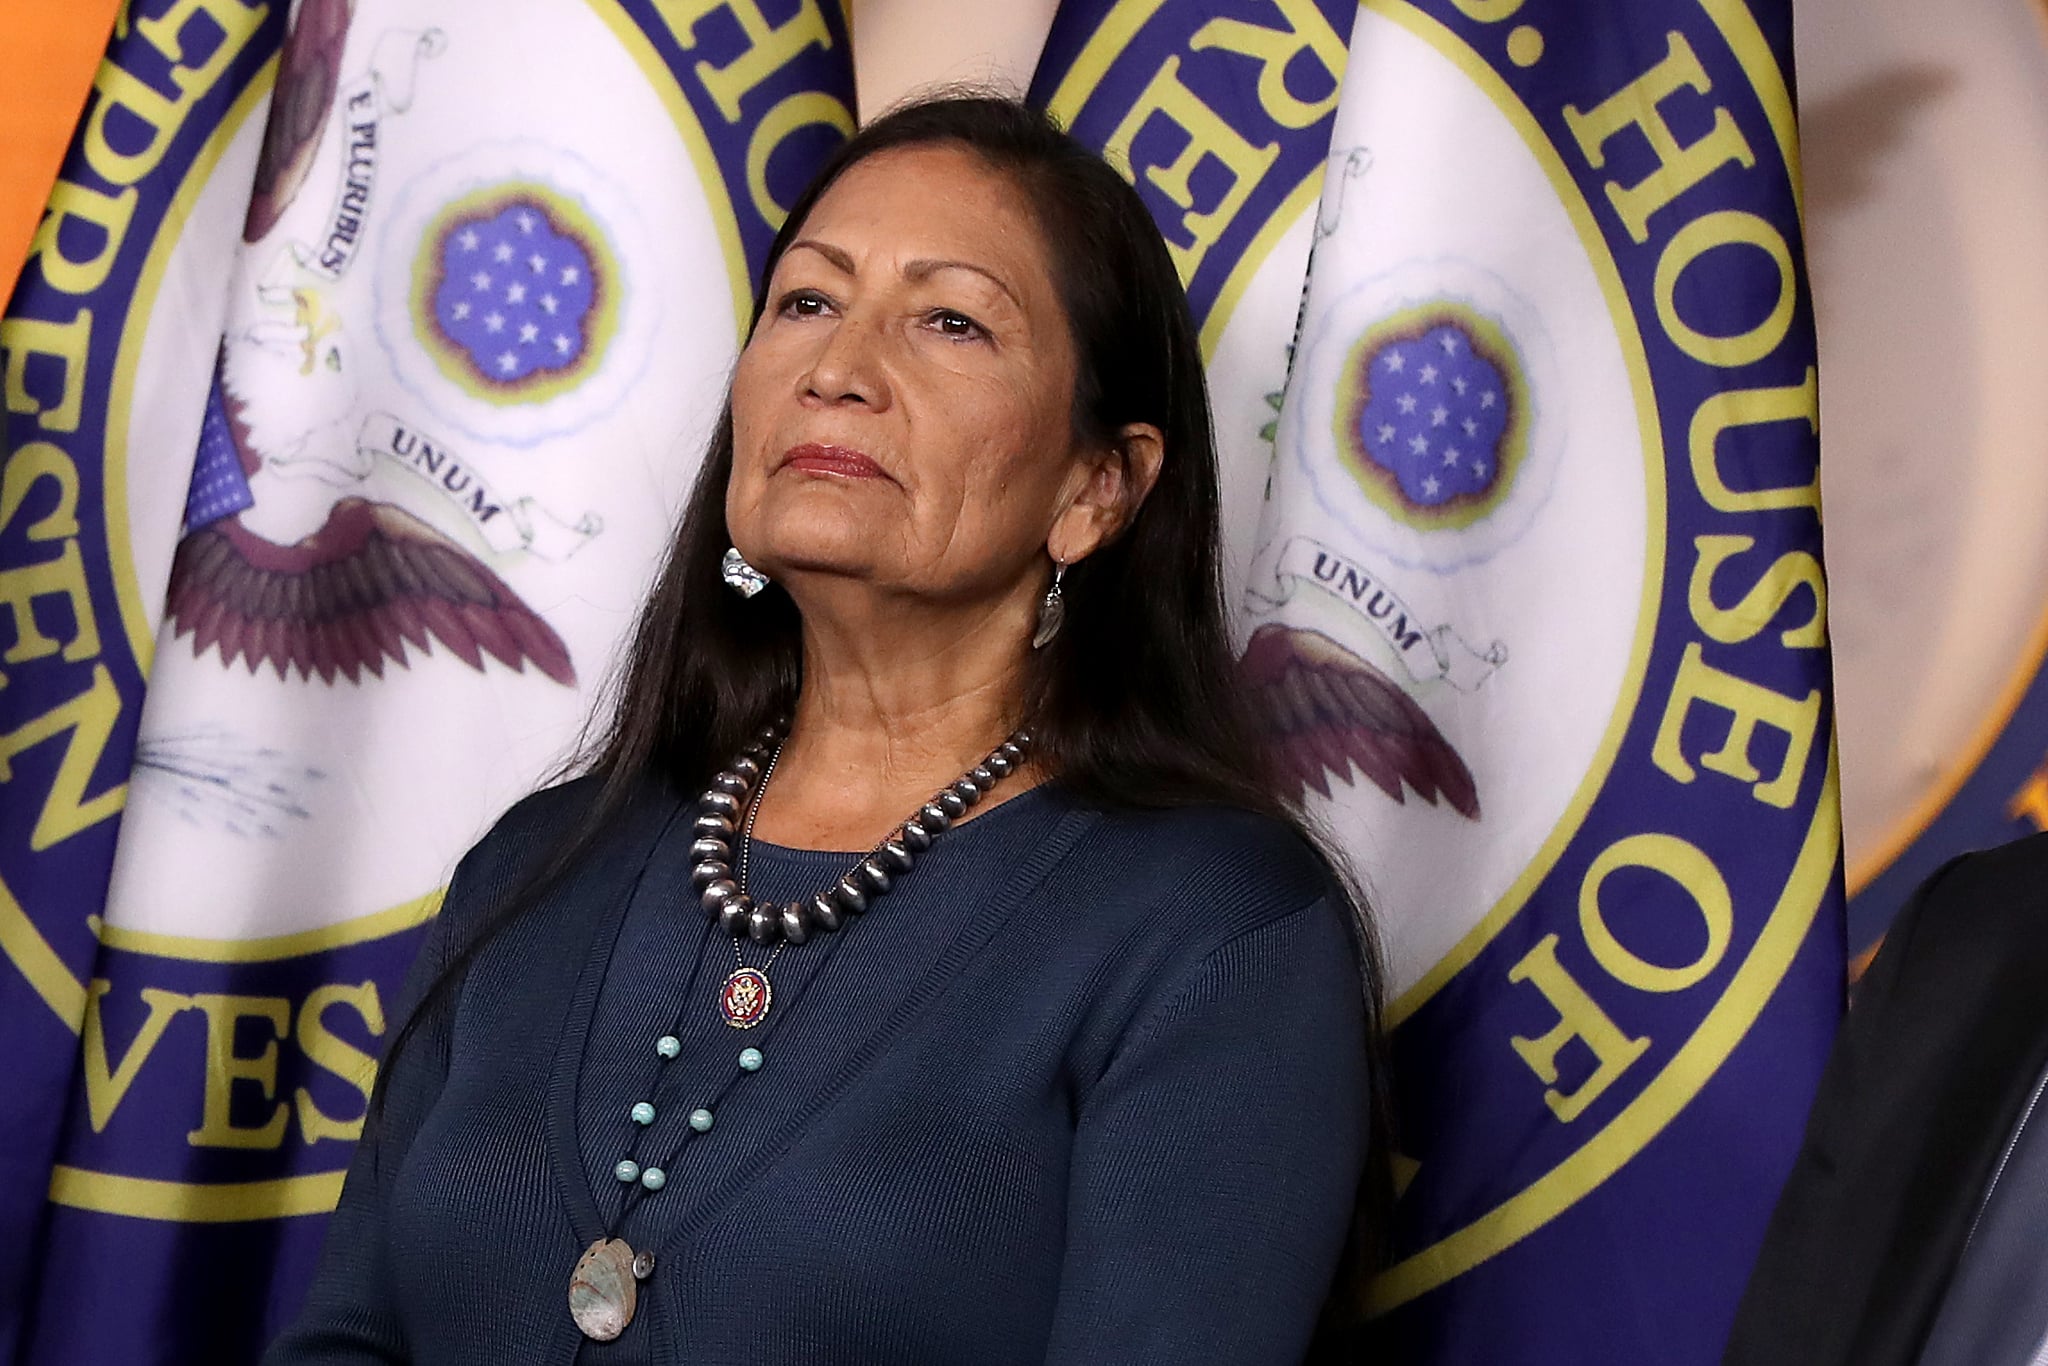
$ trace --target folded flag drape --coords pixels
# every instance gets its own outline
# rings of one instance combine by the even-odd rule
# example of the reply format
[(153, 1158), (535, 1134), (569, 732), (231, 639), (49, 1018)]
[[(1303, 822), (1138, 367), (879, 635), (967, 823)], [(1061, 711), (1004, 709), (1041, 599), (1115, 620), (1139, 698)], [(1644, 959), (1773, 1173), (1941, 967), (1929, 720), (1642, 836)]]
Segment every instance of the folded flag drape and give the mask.
[[(494, 817), (565, 758), (643, 595), (718, 414), (759, 264), (788, 203), (853, 125), (852, 69), (841, 8), (827, 4), (310, 0), (288, 7), (223, 0), (144, 1), (114, 52), (134, 76), (89, 107), (74, 164), (98, 176), (137, 157), (134, 109), (163, 123), (167, 90), (202, 84), (190, 65), (215, 60), (212, 103), (192, 109), (148, 237), (138, 225), (134, 272), (208, 252), (211, 268), (92, 321), (108, 358), (88, 379), (148, 390), (150, 425), (47, 456), (32, 425), (63, 414), (67, 313), (46, 302), (68, 266), (46, 249), (32, 265), (3, 344), (34, 405), (11, 401), (2, 564), (50, 564), (79, 519), (88, 576), (155, 575), (100, 605), (99, 652), (127, 644), (133, 663), (99, 669), (58, 602), (54, 567), (31, 590), (46, 650), (17, 611), (18, 653), (60, 684), (10, 680), (2, 876), (9, 889), (8, 1059), (62, 1126), (7, 1174), (7, 1201), (46, 1206), (18, 1278), (20, 1361), (249, 1361), (297, 1306), (355, 1137), (394, 994), (454, 860)], [(189, 189), (202, 145), (223, 188)], [(130, 210), (97, 197), (80, 201), (105, 220)], [(120, 156), (93, 158), (101, 127)], [(74, 872), (40, 876), (59, 852)]]
[[(1287, 0), (1201, 5), (1065, 4), (1034, 93), (1125, 168), (1153, 206), (1206, 327), (1233, 542), (1247, 566), (1238, 635), (1281, 766), (1366, 879), (1389, 958), (1401, 1189), (1393, 1264), (1369, 1289), (1377, 1360), (1503, 1366), (1714, 1362), (1799, 1132), (1842, 1000), (1842, 914), (1817, 481), (1815, 348), (1800, 236), (1787, 5), (1739, 0), (1376, 0), (1342, 11)], [(1261, 335), (1259, 359), (1229, 351), (1233, 270), (1291, 310), (1306, 266), (1299, 327)], [(1325, 157), (1316, 208), (1269, 230), (1306, 157)], [(1251, 389), (1277, 390), (1268, 479), (1257, 481)]]

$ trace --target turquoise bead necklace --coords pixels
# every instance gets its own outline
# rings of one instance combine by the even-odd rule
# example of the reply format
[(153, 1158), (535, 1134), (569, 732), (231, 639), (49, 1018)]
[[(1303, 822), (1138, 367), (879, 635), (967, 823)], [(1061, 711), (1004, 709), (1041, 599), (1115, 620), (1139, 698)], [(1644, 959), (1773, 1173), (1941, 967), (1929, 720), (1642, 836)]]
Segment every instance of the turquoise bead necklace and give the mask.
[[(667, 1185), (668, 1175), (690, 1142), (712, 1131), (718, 1110), (741, 1082), (761, 1072), (766, 1062), (765, 1047), (797, 1009), (794, 1001), (769, 1021), (760, 1043), (739, 1050), (736, 1068), (712, 1096), (688, 1113), (687, 1128), (670, 1153), (656, 1163), (643, 1163), (641, 1145), (660, 1115), (661, 1084), (669, 1063), (682, 1055), (681, 1035), (697, 981), (717, 926), (708, 921), (701, 936), (695, 961), (683, 994), (685, 1008), (674, 1024), (653, 1041), (655, 1064), (649, 1082), (641, 1093), (651, 1098), (635, 1102), (628, 1108), (629, 1138), (625, 1153), (613, 1167), (613, 1176), (628, 1190), (612, 1228), (622, 1227), (640, 1200), (659, 1192)], [(821, 972), (843, 939), (834, 939), (814, 969)], [(651, 1274), (652, 1254), (644, 1254), (646, 1271)]]
[[(584, 1334), (597, 1341), (613, 1341), (631, 1321), (637, 1304), (637, 1283), (654, 1274), (655, 1256), (649, 1250), (636, 1251), (618, 1234), (640, 1202), (661, 1192), (687, 1145), (712, 1131), (718, 1110), (737, 1085), (764, 1068), (767, 1045), (794, 1011), (794, 1005), (772, 1011), (767, 971), (784, 949), (840, 928), (846, 919), (860, 915), (991, 788), (1022, 765), (1031, 736), (1019, 730), (899, 826), (832, 887), (805, 902), (755, 904), (744, 888), (753, 821), (790, 724), (785, 716), (768, 725), (699, 799), (690, 880), (708, 917), (683, 994), (683, 1015), (654, 1041), (655, 1064), (643, 1096), (628, 1107), (629, 1139), (612, 1172), (623, 1190), (619, 1212), (578, 1261), (570, 1279), (570, 1315)], [(740, 1030), (767, 1025), (760, 1043), (740, 1050), (736, 1068), (712, 1097), (688, 1113), (686, 1127), (668, 1154), (657, 1162), (642, 1161), (641, 1145), (661, 1115), (661, 1082), (668, 1065), (682, 1054), (681, 1035), (714, 929), (731, 934), (737, 967), (718, 994), (724, 1022)], [(775, 947), (761, 969), (748, 967), (737, 944), (741, 935)], [(811, 975), (822, 972), (845, 938), (835, 933)], [(657, 840), (665, 837), (682, 810), (680, 803)]]
[[(735, 1068), (717, 1090), (688, 1113), (687, 1126), (663, 1158), (647, 1163), (641, 1148), (667, 1105), (661, 1085), (670, 1063), (682, 1056), (684, 1033), (705, 957), (715, 955), (711, 942), (717, 931), (716, 921), (706, 921), (682, 996), (683, 1004), (672, 1026), (652, 1040), (653, 1067), (640, 1099), (628, 1107), (628, 1142), (612, 1173), (621, 1188), (621, 1204), (600, 1238), (585, 1251), (572, 1274), (569, 1298), (572, 1317), (586, 1336), (598, 1341), (613, 1341), (631, 1321), (637, 1305), (637, 1284), (653, 1275), (657, 1259), (651, 1249), (634, 1250), (620, 1235), (639, 1204), (660, 1194), (688, 1145), (713, 1131), (718, 1111), (740, 1083), (764, 1070), (769, 1044), (802, 1004), (801, 993), (766, 1023), (761, 1040), (738, 1051)], [(834, 936), (812, 973), (822, 972), (844, 939)]]

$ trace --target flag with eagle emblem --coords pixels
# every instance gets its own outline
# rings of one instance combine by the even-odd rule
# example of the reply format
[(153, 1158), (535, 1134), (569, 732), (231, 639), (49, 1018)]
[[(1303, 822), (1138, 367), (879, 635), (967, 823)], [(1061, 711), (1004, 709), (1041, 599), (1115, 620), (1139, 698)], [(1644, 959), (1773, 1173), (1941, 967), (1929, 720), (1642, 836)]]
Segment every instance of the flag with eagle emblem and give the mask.
[[(0, 896), (0, 939), (20, 971), (13, 997), (37, 995), (36, 1064), (51, 1119), (39, 1151), (7, 1175), (23, 1213), (15, 1304), (19, 1361), (42, 1364), (125, 1360), (244, 1362), (295, 1312), (359, 1129), (394, 993), (461, 852), (567, 756), (633, 619), (720, 411), (752, 280), (790, 201), (853, 127), (852, 71), (842, 8), (829, 0), (137, 0), (101, 102), (126, 101), (116, 120), (88, 111), (78, 163), (102, 177), (70, 197), (74, 218), (119, 223), (104, 177), (134, 150), (133, 113), (167, 118), (164, 90), (196, 85), (178, 66), (210, 60), (254, 93), (239, 103), (226, 84), (182, 163), (238, 178), (224, 208), (172, 180), (161, 195), (165, 240), (189, 219), (214, 242), (211, 270), (177, 275), (152, 307), (100, 312), (115, 385), (140, 368), (153, 408), (122, 449), (151, 500), (114, 508), (122, 471), (112, 443), (81, 453), (105, 479), (80, 478), (10, 418), (3, 565), (44, 560), (106, 492), (116, 579), (132, 558), (155, 578), (135, 596), (162, 608), (128, 623), (149, 680), (114, 676), (108, 715), (119, 714), (106, 761), (88, 773), (78, 736), (105, 741), (91, 697), (0, 737), (0, 778), (51, 793), (37, 826), (34, 803), (7, 802), (8, 887), (43, 888), (19, 913)], [(70, 279), (94, 240), (67, 228), (30, 286), (34, 327), (8, 319), (8, 378), (26, 373), (45, 409), (65, 413), (40, 352), (62, 355), (68, 314), (32, 289)], [(41, 842), (91, 823), (98, 881), (65, 898), (30, 881)], [(82, 630), (53, 635), (47, 674), (91, 688)], [(218, 42), (238, 14), (253, 34), (240, 47)]]
[(1703, 1366), (1715, 1360), (1790, 1160), (1842, 1000), (1842, 915), (1816, 467), (1815, 349), (1801, 250), (1788, 7), (1779, 0), (1369, 0), (1356, 14), (1272, 468), (1244, 598), (1247, 671), (1283, 769), (1354, 861), (1371, 893), (1391, 977), (1399, 1188), (1392, 1265), (1364, 1292), (1385, 1361), (1501, 1366)]

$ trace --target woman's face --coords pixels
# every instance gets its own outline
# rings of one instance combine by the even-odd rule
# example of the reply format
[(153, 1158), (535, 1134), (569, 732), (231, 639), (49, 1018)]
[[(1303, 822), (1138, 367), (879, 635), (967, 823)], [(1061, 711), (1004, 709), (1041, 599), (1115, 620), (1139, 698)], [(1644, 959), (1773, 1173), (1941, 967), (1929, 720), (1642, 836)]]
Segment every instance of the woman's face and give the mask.
[(1070, 418), (1075, 372), (1074, 350), (1047, 251), (1029, 204), (1010, 182), (963, 148), (926, 146), (880, 152), (853, 165), (823, 195), (773, 272), (763, 316), (740, 357), (733, 383), (734, 465), (726, 502), (728, 527), (742, 554), (768, 574), (796, 587), (809, 575), (858, 580), (880, 590), (960, 603), (1005, 596), (1039, 584), (1050, 539), (1088, 542), (1051, 548), (1071, 560), (1095, 547), (1073, 505), (1091, 483), (1091, 465), (1073, 445)]

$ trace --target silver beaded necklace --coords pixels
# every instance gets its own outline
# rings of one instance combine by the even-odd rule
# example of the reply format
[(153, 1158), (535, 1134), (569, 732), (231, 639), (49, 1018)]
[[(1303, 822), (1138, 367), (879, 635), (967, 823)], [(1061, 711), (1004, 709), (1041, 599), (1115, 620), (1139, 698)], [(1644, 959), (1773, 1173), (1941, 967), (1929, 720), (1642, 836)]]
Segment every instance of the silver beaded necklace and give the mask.
[[(805, 944), (814, 932), (831, 932), (866, 910), (991, 788), (1021, 765), (1031, 736), (1020, 730), (899, 825), (828, 890), (782, 907), (756, 904), (745, 890), (754, 824), (760, 801), (786, 740), (786, 719), (772, 724), (717, 776), (698, 804), (691, 880), (707, 913), (730, 935), (737, 966), (719, 992), (720, 1015), (735, 1029), (753, 1029), (767, 1018), (773, 995), (767, 973), (786, 947)], [(636, 1250), (619, 1234), (636, 1198), (659, 1194), (681, 1148), (659, 1165), (637, 1160), (637, 1137), (656, 1122), (654, 1096), (666, 1066), (683, 1052), (677, 1030), (656, 1038), (657, 1068), (646, 1098), (630, 1106), (633, 1141), (612, 1171), (618, 1181), (632, 1190), (608, 1230), (586, 1248), (572, 1270), (568, 1296), (571, 1317), (586, 1337), (602, 1342), (616, 1339), (634, 1319), (640, 1283), (653, 1275), (657, 1259), (651, 1250)], [(756, 1074), (765, 1062), (761, 1047), (748, 1047), (739, 1054), (739, 1072), (708, 1103), (690, 1111), (683, 1145), (712, 1130), (717, 1106), (739, 1078)], [(741, 936), (776, 945), (761, 969), (747, 967), (739, 943)], [(695, 988), (695, 968), (684, 996)]]
[[(785, 937), (772, 950), (767, 961), (757, 970), (749, 968), (741, 952), (741, 935), (734, 934), (730, 941), (736, 970), (727, 978), (720, 995), (721, 1012), (727, 1023), (738, 1028), (751, 1028), (761, 1022), (772, 1005), (772, 987), (768, 974), (791, 940)], [(747, 806), (744, 821), (739, 833), (738, 857), (735, 869), (735, 884), (743, 897), (746, 893), (753, 831), (761, 803), (786, 742), (786, 737), (777, 740), (762, 770), (758, 789)]]
[[(719, 1010), (729, 1026), (750, 1030), (766, 1019), (774, 998), (768, 972), (785, 947), (805, 944), (814, 933), (837, 931), (849, 918), (863, 913), (995, 785), (1020, 767), (1031, 738), (1026, 730), (1016, 732), (900, 824), (825, 891), (782, 905), (756, 902), (746, 889), (753, 828), (764, 792), (785, 744), (787, 720), (772, 723), (735, 761), (717, 775), (699, 802), (691, 879), (704, 909), (732, 937), (736, 968), (720, 987)], [(758, 969), (747, 965), (739, 942), (742, 935), (761, 945), (774, 945), (767, 963)]]

